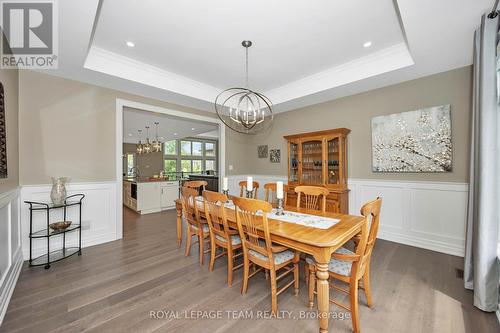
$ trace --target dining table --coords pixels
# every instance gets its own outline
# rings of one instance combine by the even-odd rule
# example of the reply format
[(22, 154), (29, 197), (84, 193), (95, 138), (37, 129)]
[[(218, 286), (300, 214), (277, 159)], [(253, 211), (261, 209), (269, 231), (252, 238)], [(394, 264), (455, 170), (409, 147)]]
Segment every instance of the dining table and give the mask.
[[(316, 266), (317, 286), (317, 303), (319, 326), (319, 333), (328, 332), (329, 320), (332, 315), (329, 310), (329, 273), (328, 268), (332, 253), (342, 246), (359, 233), (365, 220), (364, 216), (349, 215), (308, 209), (292, 206), (283, 206), (284, 211), (289, 213), (286, 220), (273, 214), (272, 218), (268, 217), (269, 231), (273, 242), (310, 255), (314, 257)], [(299, 223), (293, 223), (294, 212), (303, 215), (312, 215), (330, 220), (337, 220), (337, 222), (327, 228), (323, 227), (313, 227)], [(181, 199), (176, 199), (177, 221), (177, 235), (179, 248), (182, 242), (182, 204)], [(237, 229), (235, 208), (226, 208), (226, 215), (229, 226)], [(202, 200), (195, 200), (201, 217), (205, 216)], [(264, 232), (262, 226), (257, 226), (258, 231)]]

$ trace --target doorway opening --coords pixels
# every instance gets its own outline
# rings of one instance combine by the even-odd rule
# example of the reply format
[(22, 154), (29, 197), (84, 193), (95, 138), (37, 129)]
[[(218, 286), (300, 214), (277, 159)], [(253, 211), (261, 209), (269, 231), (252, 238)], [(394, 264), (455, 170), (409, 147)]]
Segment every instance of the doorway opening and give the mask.
[(123, 238), (124, 208), (136, 214), (145, 215), (175, 208), (174, 201), (178, 198), (180, 185), (189, 178), (198, 179), (203, 178), (209, 181), (212, 190), (217, 191), (225, 174), (225, 126), (219, 119), (121, 99), (117, 99), (116, 108), (116, 148), (117, 210), (117, 239)]

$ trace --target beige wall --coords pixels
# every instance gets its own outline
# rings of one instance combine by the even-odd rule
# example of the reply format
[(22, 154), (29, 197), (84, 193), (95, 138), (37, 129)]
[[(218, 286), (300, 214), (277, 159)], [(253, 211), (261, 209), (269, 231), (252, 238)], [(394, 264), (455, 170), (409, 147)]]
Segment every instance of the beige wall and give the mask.
[[(462, 68), (352, 96), (276, 115), (272, 129), (256, 136), (245, 136), (226, 129), (226, 174), (260, 174), (287, 175), (286, 157), (287, 151), (283, 135), (342, 127), (353, 130), (349, 136), (349, 178), (467, 182), (469, 141), (469, 120), (471, 104), (471, 67)], [(96, 86), (29, 71), (21, 71), (19, 75), (19, 125), (19, 158), (20, 168), (19, 179), (21, 184), (41, 184), (50, 182), (50, 176), (66, 176), (75, 182), (115, 180), (115, 105), (116, 97), (203, 115), (216, 117), (214, 114), (128, 94)], [(417, 174), (373, 173), (371, 169), (371, 136), (370, 121), (373, 116), (402, 112), (441, 104), (451, 104), (453, 145), (453, 172), (436, 174)], [(282, 153), (282, 163), (272, 165), (268, 159), (256, 158), (258, 144), (269, 144), (269, 149), (280, 148)], [(229, 170), (228, 165), (233, 165), (233, 171)], [(9, 167), (15, 168), (9, 160)]]
[(16, 69), (0, 69), (0, 81), (4, 86), (6, 126), (7, 157), (8, 177), (0, 180), (0, 193), (8, 191), (15, 188), (19, 185), (19, 155), (18, 132), (18, 113), (19, 109), (18, 104), (18, 85), (19, 71)]
[[(250, 157), (248, 168), (255, 174), (287, 175), (287, 147), (283, 135), (345, 127), (353, 130), (349, 135), (349, 177), (361, 179), (379, 179), (424, 181), (468, 182), (468, 159), (470, 131), (469, 127), (471, 106), (472, 80), (472, 67), (466, 67), (379, 89), (276, 115), (273, 127), (264, 134), (250, 137), (247, 149)], [(372, 173), (371, 168), (371, 117), (451, 103), (453, 152), (453, 171), (449, 173)], [(257, 145), (268, 144), (270, 149), (280, 148), (282, 156), (281, 164), (271, 164), (268, 159), (257, 159)]]
[[(21, 71), (20, 76), (20, 95), (19, 115), (20, 127), (20, 183), (24, 185), (29, 184), (49, 184), (51, 176), (68, 176), (72, 182), (115, 180), (115, 123), (116, 97), (202, 115), (215, 117), (215, 114), (171, 104), (79, 82), (30, 71)], [(243, 146), (243, 139), (240, 134), (227, 133), (226, 148), (226, 166), (232, 163), (235, 167), (233, 173), (246, 173), (246, 165), (243, 159), (244, 153), (237, 150)]]

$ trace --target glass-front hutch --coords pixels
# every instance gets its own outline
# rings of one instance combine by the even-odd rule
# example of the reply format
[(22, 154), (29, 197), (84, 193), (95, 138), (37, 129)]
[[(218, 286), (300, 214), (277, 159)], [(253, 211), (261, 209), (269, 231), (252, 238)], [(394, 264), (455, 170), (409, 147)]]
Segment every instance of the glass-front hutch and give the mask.
[(296, 196), (294, 190), (295, 186), (302, 185), (325, 186), (330, 190), (330, 194), (327, 198), (327, 210), (333, 212), (348, 213), (347, 163), (347, 136), (351, 130), (344, 128), (285, 136), (285, 138), (288, 142), (288, 179), (289, 187), (287, 200), (287, 204), (295, 204)]

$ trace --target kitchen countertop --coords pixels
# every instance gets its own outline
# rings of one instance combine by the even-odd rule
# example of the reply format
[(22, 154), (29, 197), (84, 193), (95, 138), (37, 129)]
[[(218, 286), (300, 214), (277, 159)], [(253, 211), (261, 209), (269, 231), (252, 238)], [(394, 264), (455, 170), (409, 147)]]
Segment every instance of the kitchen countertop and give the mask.
[(190, 174), (189, 177), (192, 177), (197, 178), (195, 177), (204, 178), (217, 178), (220, 176), (216, 175), (212, 175), (200, 174)]
[(178, 180), (169, 180), (165, 179), (159, 180), (151, 180), (147, 178), (123, 178), (123, 181), (125, 181), (133, 183), (154, 183), (173, 182), (178, 182)]

